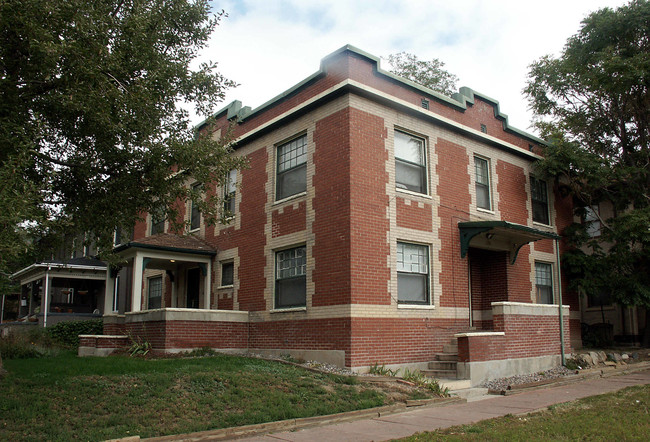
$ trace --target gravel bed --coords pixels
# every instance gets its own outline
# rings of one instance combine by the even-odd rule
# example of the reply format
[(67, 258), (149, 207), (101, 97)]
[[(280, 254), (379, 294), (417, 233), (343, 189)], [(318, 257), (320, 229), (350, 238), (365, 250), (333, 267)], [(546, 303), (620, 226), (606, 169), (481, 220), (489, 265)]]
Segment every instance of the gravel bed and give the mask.
[(526, 384), (536, 382), (559, 378), (576, 372), (571, 370), (570, 370), (563, 366), (559, 366), (552, 369), (530, 374), (512, 376), (488, 381), (482, 384), (482, 387), (497, 390), (504, 390), (508, 387), (514, 385)]

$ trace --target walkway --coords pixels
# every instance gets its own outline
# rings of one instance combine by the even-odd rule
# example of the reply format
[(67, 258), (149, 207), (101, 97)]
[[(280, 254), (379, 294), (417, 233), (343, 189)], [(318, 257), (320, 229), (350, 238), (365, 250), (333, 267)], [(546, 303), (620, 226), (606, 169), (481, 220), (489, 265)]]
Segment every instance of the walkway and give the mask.
[(451, 405), (440, 407), (419, 408), (415, 410), (381, 417), (331, 425), (327, 425), (290, 432), (283, 432), (258, 436), (239, 440), (264, 442), (291, 441), (331, 441), (335, 442), (356, 441), (382, 441), (409, 436), (415, 433), (471, 423), (508, 414), (521, 414), (533, 412), (560, 403), (619, 390), (629, 386), (650, 384), (650, 370), (622, 375), (591, 379), (560, 386), (539, 389), (506, 396), (491, 396), (487, 399), (464, 403), (455, 403)]

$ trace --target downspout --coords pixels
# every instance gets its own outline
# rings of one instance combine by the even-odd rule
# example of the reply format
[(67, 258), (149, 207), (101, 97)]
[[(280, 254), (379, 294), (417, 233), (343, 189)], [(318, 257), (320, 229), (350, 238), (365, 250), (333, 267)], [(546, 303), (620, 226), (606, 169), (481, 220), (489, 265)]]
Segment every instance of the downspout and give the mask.
[(562, 290), (561, 269), (560, 256), (559, 239), (556, 239), (555, 242), (556, 253), (557, 269), (558, 293), (559, 315), (559, 328), (560, 336), (561, 358), (561, 363), (563, 367), (566, 361), (565, 360), (564, 329), (563, 316)]
[(50, 286), (49, 277), (50, 266), (48, 266), (45, 275), (45, 280), (44, 301), (44, 307), (43, 305), (44, 313), (44, 318), (43, 327), (46, 328), (47, 326), (48, 303), (49, 287)]

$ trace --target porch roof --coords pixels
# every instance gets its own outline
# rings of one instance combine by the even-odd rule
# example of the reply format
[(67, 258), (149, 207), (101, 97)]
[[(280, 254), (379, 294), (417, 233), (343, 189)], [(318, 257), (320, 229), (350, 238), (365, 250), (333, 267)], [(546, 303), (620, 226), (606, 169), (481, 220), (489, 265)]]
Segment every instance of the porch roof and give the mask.
[(515, 263), (519, 250), (527, 243), (543, 239), (560, 239), (561, 237), (553, 232), (546, 231), (518, 224), (505, 221), (473, 221), (471, 222), (462, 222), (458, 224), (460, 230), (461, 248), (461, 257), (465, 257), (470, 246), (483, 249), (499, 251), (507, 251), (511, 252), (511, 264)]
[(114, 250), (115, 253), (119, 253), (129, 249), (146, 249), (162, 251), (184, 253), (200, 255), (213, 256), (218, 252), (211, 246), (199, 238), (191, 235), (180, 235), (168, 233), (161, 233), (117, 246)]

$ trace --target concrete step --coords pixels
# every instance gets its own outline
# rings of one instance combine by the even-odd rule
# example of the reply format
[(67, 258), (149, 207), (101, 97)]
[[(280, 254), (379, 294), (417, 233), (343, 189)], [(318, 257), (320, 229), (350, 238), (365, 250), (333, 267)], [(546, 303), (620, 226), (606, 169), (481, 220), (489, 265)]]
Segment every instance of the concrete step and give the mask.
[(443, 345), (443, 353), (447, 353), (456, 354), (458, 353), (458, 348), (457, 341), (455, 344), (451, 344), (453, 343)]
[(450, 392), (454, 392), (460, 390), (468, 389), (471, 388), (471, 381), (463, 379), (452, 379), (446, 378), (448, 379), (438, 379), (439, 384), (443, 388), (448, 388)]
[(435, 360), (440, 361), (446, 361), (457, 362), (458, 360), (458, 354), (456, 353), (437, 353), (439, 354), (435, 354)]
[(457, 368), (457, 362), (455, 361), (432, 361), (428, 363), (428, 368), (432, 370), (456, 370)]
[(495, 397), (488, 394), (488, 388), (472, 387), (453, 390), (450, 389), (450, 395), (460, 397), (465, 399), (469, 402), (476, 401), (492, 397)]
[(456, 379), (457, 375), (457, 369), (450, 370), (442, 369), (431, 369), (429, 370), (423, 370), (422, 373), (427, 376), (437, 379)]

